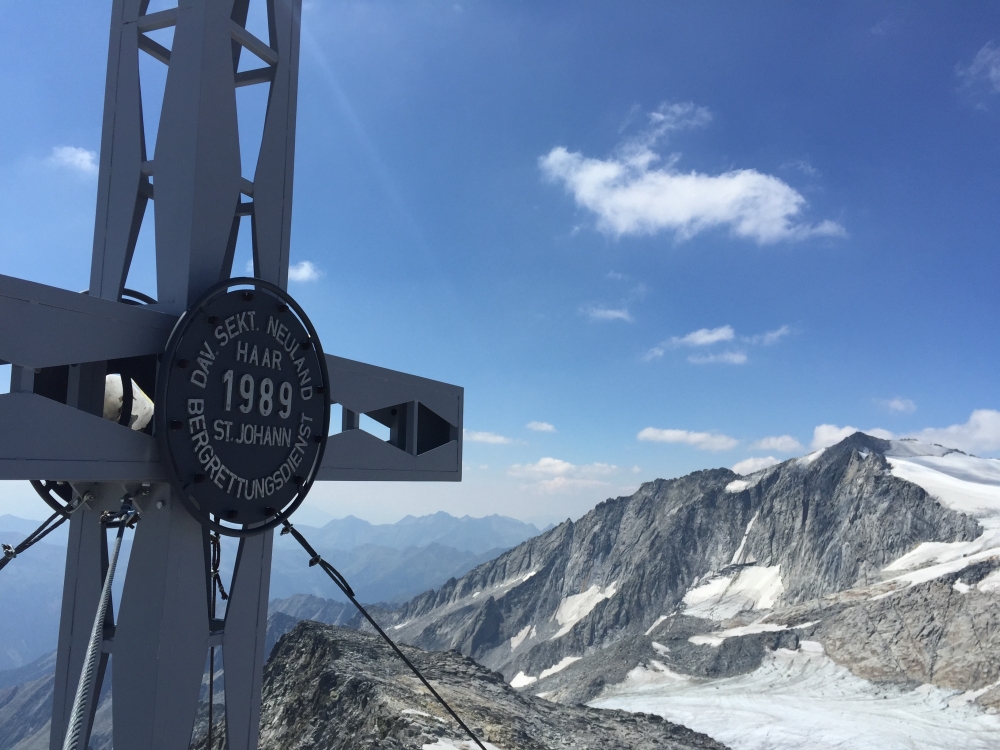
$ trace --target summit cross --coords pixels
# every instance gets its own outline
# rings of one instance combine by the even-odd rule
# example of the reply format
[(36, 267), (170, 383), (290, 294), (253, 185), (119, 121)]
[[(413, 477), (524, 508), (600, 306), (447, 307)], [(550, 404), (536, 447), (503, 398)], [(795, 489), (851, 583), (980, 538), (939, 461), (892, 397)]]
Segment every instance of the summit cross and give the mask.
[[(72, 504), (53, 699), (50, 749), (61, 749), (108, 563), (108, 545), (101, 517), (127, 496), (140, 512), (119, 611), (105, 619), (103, 651), (92, 696), (98, 696), (109, 654), (112, 658), (113, 738), (115, 750), (187, 750), (192, 736), (209, 647), (222, 647), (225, 676), (225, 724), (229, 750), (257, 748), (273, 528), (295, 510), (314, 480), (462, 481), (463, 388), (325, 354), (305, 314), (286, 293), (289, 263), (301, 0), (180, 0), (177, 7), (148, 14), (149, 0), (113, 0), (90, 286), (81, 294), (0, 274), (0, 362), (12, 364), (10, 393), (0, 396), (0, 480), (45, 480)], [(253, 176), (242, 175), (236, 89), (244, 85), (269, 88), (263, 130)], [(211, 617), (211, 530), (241, 537), (225, 618)], [(155, 203), (156, 299), (125, 288), (148, 202)], [(147, 154), (139, 57), (147, 54), (167, 67), (155, 145)], [(232, 278), (233, 259), (240, 230), (253, 235), (253, 278)], [(251, 3), (266, 5), (267, 41), (246, 30)], [(362, 414), (390, 428), (388, 442), (359, 429)], [(122, 414), (108, 418), (105, 403), (112, 384), (120, 383)], [(144, 392), (156, 405), (153, 421), (134, 418)], [(341, 405), (340, 423), (327, 430), (331, 403)], [(149, 35), (168, 28), (173, 32), (169, 48)], [(89, 705), (85, 748), (97, 705)]]

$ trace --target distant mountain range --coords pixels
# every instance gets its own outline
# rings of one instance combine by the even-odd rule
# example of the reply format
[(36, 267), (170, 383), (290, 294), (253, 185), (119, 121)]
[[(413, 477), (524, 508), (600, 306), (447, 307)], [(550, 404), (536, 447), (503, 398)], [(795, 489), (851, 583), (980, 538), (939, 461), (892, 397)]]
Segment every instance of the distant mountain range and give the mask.
[[(362, 602), (402, 602), (421, 592), (439, 586), (540, 532), (536, 526), (497, 515), (484, 518), (456, 517), (442, 512), (422, 517), (408, 516), (395, 524), (372, 524), (352, 516), (331, 521), (321, 527), (298, 526), (315, 548), (347, 577)], [(0, 572), (0, 608), (5, 616), (0, 619), (0, 670), (14, 669), (25, 665), (55, 648), (57, 642), (66, 537), (65, 526), (34, 546)], [(345, 600), (335, 585), (317, 569), (309, 569), (306, 553), (288, 536), (275, 535), (270, 597), (280, 600), (300, 593)], [(38, 526), (39, 522), (0, 514), (0, 541), (14, 546)], [(222, 569), (224, 578), (230, 578), (236, 546), (233, 540), (225, 540)], [(128, 559), (130, 536), (123, 548), (123, 559)]]

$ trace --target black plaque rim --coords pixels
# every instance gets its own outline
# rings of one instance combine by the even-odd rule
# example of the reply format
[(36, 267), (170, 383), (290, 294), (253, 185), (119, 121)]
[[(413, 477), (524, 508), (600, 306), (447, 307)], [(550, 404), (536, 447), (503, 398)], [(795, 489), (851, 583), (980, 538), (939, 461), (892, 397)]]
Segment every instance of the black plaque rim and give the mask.
[[(220, 282), (212, 287), (179, 318), (172, 331), (158, 369), (154, 402), (154, 430), (171, 485), (179, 496), (188, 512), (205, 527), (230, 537), (248, 537), (268, 531), (285, 522), (302, 503), (315, 480), (325, 452), (330, 423), (329, 378), (324, 352), (315, 329), (302, 307), (284, 290), (272, 283), (252, 277), (235, 277)], [(166, 436), (168, 431), (166, 405), (170, 366), (180, 340), (209, 302), (240, 287), (262, 290), (271, 294), (279, 301), (288, 305), (304, 325), (317, 356), (323, 388), (321, 394), (324, 400), (323, 423), (315, 459), (292, 501), (268, 520), (254, 525), (227, 526), (203, 511), (189, 494), (186, 483), (181, 480)]]

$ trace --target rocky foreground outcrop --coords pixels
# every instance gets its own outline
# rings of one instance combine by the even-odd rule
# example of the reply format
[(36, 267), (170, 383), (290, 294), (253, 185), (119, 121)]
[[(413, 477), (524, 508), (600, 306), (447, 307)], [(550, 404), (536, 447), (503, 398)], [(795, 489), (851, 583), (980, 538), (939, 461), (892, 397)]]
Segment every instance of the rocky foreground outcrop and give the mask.
[[(260, 750), (464, 750), (473, 746), (462, 730), (379, 637), (340, 627), (302, 620), (278, 640), (264, 671)], [(651, 715), (557, 704), (515, 691), (497, 674), (454, 652), (425, 652), (415, 648), (402, 647), (411, 660), (488, 747), (504, 750), (654, 750), (725, 750), (725, 746), (701, 734)], [(48, 720), (51, 709), (52, 677), (48, 675), (25, 685), (0, 689), (0, 747), (22, 750), (42, 750), (48, 747)], [(110, 750), (111, 699), (107, 693), (101, 702), (90, 747), (94, 750)], [(221, 696), (217, 698), (212, 750), (225, 750), (225, 732)], [(207, 750), (206, 704), (202, 705), (192, 748)]]
[[(305, 748), (328, 750), (413, 750), (475, 747), (457, 724), (379, 637), (339, 627), (304, 620), (279, 639), (265, 668), (261, 723), (261, 750), (289, 750)], [(503, 750), (607, 749), (624, 750), (723, 750), (724, 746), (703, 735), (651, 715), (561, 705), (518, 692), (507, 685), (503, 677), (454, 652), (428, 652), (404, 646), (404, 652), (481, 740)], [(221, 722), (212, 746), (224, 748)], [(203, 736), (195, 747), (205, 748)]]

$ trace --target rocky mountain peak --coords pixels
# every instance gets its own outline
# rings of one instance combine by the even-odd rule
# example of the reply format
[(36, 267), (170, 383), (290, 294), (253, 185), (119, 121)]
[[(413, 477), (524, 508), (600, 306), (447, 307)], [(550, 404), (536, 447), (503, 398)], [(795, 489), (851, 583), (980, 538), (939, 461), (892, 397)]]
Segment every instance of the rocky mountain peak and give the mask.
[(515, 685), (524, 686), (566, 670), (570, 674), (577, 659), (631, 642), (672, 616), (711, 624), (749, 618), (881, 581), (883, 568), (925, 542), (970, 542), (983, 532), (976, 519), (946, 507), (919, 486), (894, 476), (887, 458), (892, 443), (857, 432), (836, 445), (744, 477), (726, 469), (701, 470), (679, 478), (646, 482), (632, 496), (607, 499), (574, 523), (568, 521), (406, 604), (394, 614), (393, 634), (407, 642), (433, 649), (456, 649), (503, 673)]

